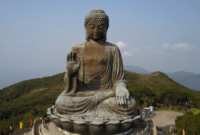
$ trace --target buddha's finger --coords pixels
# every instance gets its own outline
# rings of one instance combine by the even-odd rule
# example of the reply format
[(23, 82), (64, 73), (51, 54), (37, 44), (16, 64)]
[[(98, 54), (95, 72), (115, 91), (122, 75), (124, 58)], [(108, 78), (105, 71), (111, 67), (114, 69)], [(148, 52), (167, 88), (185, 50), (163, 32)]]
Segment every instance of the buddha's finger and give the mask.
[(122, 104), (122, 100), (123, 100), (121, 96), (119, 97), (120, 103), (121, 106)]
[(69, 61), (72, 61), (72, 52), (70, 52), (69, 59)]
[(117, 99), (120, 106), (120, 100), (118, 95)]
[(121, 101), (123, 106), (125, 102), (124, 103), (124, 98), (125, 97), (121, 96)]
[(75, 61), (75, 55), (74, 51), (70, 53), (72, 53), (72, 61)]
[(127, 99), (129, 99), (129, 91), (127, 94)]
[(69, 62), (69, 53), (67, 56), (67, 62)]
[(120, 106), (120, 100), (118, 95), (117, 99), (119, 103)]
[(76, 58), (76, 51), (73, 52), (73, 56), (75, 63), (77, 61)]
[(116, 100), (117, 104), (119, 104), (118, 97), (119, 96), (116, 96)]
[(124, 106), (125, 104), (124, 95), (123, 97), (122, 95), (122, 100)]
[(123, 97), (124, 101), (125, 106), (127, 104), (126, 100), (127, 100), (125, 96)]
[(119, 103), (119, 105), (121, 105), (119, 96), (118, 95), (117, 99)]
[(118, 103), (120, 106), (120, 98), (121, 97), (117, 96)]

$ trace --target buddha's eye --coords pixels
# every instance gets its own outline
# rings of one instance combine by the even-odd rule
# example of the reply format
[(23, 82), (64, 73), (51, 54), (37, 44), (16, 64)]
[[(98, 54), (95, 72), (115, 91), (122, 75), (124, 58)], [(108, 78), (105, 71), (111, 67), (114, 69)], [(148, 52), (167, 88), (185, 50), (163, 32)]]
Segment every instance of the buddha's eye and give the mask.
[(104, 25), (100, 25), (102, 26), (99, 26), (99, 29), (104, 29)]
[(90, 25), (90, 28), (93, 29), (96, 27), (94, 25)]

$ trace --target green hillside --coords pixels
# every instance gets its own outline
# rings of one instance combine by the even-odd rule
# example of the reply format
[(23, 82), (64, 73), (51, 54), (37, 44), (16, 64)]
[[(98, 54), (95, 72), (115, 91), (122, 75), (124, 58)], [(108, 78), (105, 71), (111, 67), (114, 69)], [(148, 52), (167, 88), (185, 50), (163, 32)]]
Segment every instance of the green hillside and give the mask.
[[(6, 133), (9, 128), (10, 124), (13, 126), (14, 130), (19, 130), (19, 122), (22, 121), (23, 123), (23, 128), (28, 128), (30, 119), (34, 119), (37, 117), (45, 117), (47, 108), (52, 106), (54, 104), (57, 97), (62, 91), (64, 89), (64, 85), (63, 81), (64, 73), (61, 73), (56, 75), (49, 77), (34, 79), (23, 81), (5, 88), (0, 91), (0, 128)], [(176, 105), (178, 101), (179, 102), (187, 101), (192, 100), (194, 107), (200, 105), (200, 92), (196, 92), (177, 83), (168, 77), (164, 74), (160, 72), (154, 72), (150, 74), (144, 75), (134, 73), (125, 71), (126, 76), (129, 90), (131, 94), (136, 100), (139, 106), (153, 104), (158, 105), (155, 103)], [(173, 97), (178, 93), (179, 97)], [(169, 102), (172, 100), (174, 102)]]
[(63, 83), (63, 79), (64, 73), (59, 73), (61, 74), (53, 75), (55, 76), (41, 78), (28, 80), (26, 81), (22, 81), (18, 83), (12, 85), (4, 88), (1, 90), (0, 91), (0, 104), (2, 104), (4, 102), (8, 102), (21, 96), (29, 93), (35, 89), (44, 88), (48, 88), (53, 87), (59, 84)]
[(185, 91), (189, 91), (194, 92), (194, 90), (192, 90), (176, 82), (163, 73), (161, 72), (155, 72), (148, 74), (139, 74), (127, 71), (125, 71), (126, 76), (127, 78), (129, 89), (130, 92), (136, 88), (143, 86), (143, 87), (147, 87), (154, 92), (156, 92), (156, 93), (168, 88), (172, 89), (179, 89)]

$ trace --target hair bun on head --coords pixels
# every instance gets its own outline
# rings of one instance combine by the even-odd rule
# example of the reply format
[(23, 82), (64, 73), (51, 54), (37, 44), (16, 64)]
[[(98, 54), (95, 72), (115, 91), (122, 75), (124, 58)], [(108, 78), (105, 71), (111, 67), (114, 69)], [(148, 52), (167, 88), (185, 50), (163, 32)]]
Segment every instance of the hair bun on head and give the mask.
[(87, 16), (86, 15), (84, 24), (85, 28), (87, 24), (90, 20), (105, 21), (106, 25), (107, 23), (107, 29), (109, 26), (109, 18), (105, 12), (103, 11), (105, 10), (99, 9), (94, 9), (92, 10), (91, 10)]

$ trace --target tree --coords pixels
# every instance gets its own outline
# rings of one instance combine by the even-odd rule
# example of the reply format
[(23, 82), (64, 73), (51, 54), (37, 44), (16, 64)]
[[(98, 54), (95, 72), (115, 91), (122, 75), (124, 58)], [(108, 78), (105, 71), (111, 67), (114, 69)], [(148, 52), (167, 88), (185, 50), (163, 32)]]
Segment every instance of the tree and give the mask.
[(147, 106), (148, 103), (152, 105), (154, 103), (156, 95), (155, 94), (153, 91), (146, 87), (139, 87), (135, 89), (131, 92), (130, 92), (133, 97), (137, 102), (140, 106), (141, 105)]
[(148, 97), (148, 101), (150, 105), (151, 107), (155, 101), (155, 98), (154, 97), (150, 97), (149, 99)]
[(181, 103), (185, 102), (184, 103), (188, 102), (188, 98), (190, 95), (189, 93), (181, 90), (175, 89), (165, 89), (159, 93), (159, 100), (161, 104), (165, 104), (169, 106), (169, 108), (172, 108), (173, 105), (176, 105), (181, 102)]

